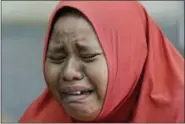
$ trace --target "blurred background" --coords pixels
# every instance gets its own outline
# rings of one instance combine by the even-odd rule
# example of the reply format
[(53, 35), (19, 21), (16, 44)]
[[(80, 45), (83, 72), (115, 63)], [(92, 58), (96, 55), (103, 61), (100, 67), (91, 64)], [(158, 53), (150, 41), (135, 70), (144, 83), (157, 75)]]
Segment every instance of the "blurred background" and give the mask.
[[(47, 22), (52, 10), (53, 10), (57, 3), (57, 1), (2, 1), (2, 38), (2, 104), (2, 112), (3, 122), (17, 122), (20, 117), (24, 111), (31, 102), (38, 97), (43, 90), (45, 86), (42, 73), (42, 54), (44, 39), (45, 31), (46, 33)], [(184, 56), (184, 1), (140, 1), (148, 11), (149, 14), (154, 18), (168, 38), (181, 53)]]

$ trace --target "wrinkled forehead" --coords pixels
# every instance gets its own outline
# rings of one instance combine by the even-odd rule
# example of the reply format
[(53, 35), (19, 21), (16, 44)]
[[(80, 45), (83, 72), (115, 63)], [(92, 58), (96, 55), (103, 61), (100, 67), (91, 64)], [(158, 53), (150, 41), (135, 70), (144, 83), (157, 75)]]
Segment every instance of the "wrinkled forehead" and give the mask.
[(91, 1), (87, 2), (83, 1), (61, 1), (56, 8), (52, 15), (50, 19), (49, 27), (50, 33), (52, 30), (53, 24), (55, 24), (56, 20), (60, 17), (66, 14), (72, 13), (76, 15), (77, 16), (82, 16), (86, 18), (93, 26), (95, 29), (96, 30), (100, 30), (95, 28), (115, 28), (119, 30), (119, 28), (127, 28), (129, 27), (124, 25), (132, 25), (134, 21), (142, 21), (144, 20), (140, 18), (142, 18), (145, 16), (141, 12), (142, 9), (139, 7), (139, 3), (133, 1)]
[[(63, 26), (63, 27), (68, 25), (64, 24), (62, 23), (65, 22), (67, 22), (64, 20), (68, 19), (67, 24), (69, 24), (70, 19), (67, 18), (72, 17), (74, 18), (72, 19), (76, 18), (77, 19), (81, 18), (86, 19), (85, 16), (76, 9), (71, 7), (65, 6), (64, 6), (60, 8), (55, 14), (52, 20), (51, 25), (49, 36), (48, 40), (50, 40), (52, 33), (56, 33), (56, 30), (62, 29), (61, 28)], [(74, 25), (74, 20), (73, 22), (72, 20), (73, 24), (72, 22), (71, 25)], [(62, 24), (64, 25), (61, 26), (61, 24)]]
[(92, 27), (90, 23), (88, 21), (84, 15), (77, 10), (73, 8), (69, 7), (63, 7), (63, 8), (59, 10), (55, 16), (55, 18), (52, 24), (52, 28), (51, 32), (53, 36), (53, 34), (58, 34), (63, 37), (63, 36), (67, 36), (70, 35), (70, 37), (74, 37), (75, 36), (74, 34), (78, 33), (82, 33), (87, 35), (89, 31), (88, 32), (87, 27), (89, 30), (93, 28)]

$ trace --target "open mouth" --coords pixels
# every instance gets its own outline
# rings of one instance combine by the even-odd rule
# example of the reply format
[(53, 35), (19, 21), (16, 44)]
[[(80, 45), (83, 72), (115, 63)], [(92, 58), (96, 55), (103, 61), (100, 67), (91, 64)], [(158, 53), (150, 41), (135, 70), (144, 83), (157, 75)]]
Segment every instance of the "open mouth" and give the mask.
[(92, 98), (89, 96), (93, 96), (92, 95), (95, 90), (94, 89), (80, 88), (82, 89), (78, 88), (67, 88), (69, 89), (65, 89), (61, 90), (61, 99), (63, 103), (69, 103), (67, 104), (72, 103), (83, 103), (90, 99), (86, 99), (88, 98)]
[(68, 92), (62, 92), (63, 95), (82, 95), (89, 94), (93, 92), (93, 90), (82, 90), (82, 91)]

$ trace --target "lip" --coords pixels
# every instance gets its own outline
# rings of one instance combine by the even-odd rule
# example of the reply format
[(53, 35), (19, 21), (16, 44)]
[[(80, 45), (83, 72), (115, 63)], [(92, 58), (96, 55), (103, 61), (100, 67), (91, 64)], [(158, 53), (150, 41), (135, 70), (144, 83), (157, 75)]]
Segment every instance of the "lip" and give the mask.
[(80, 91), (92, 90), (94, 89), (89, 87), (83, 86), (68, 86), (64, 87), (61, 87), (60, 89), (61, 93), (68, 93)]
[(86, 95), (74, 96), (67, 95), (64, 95), (62, 101), (64, 102), (62, 103), (67, 103), (68, 105), (71, 104), (75, 103), (78, 104), (82, 104), (86, 102), (88, 97), (89, 97), (92, 95), (90, 94)]
[[(62, 87), (60, 88), (61, 98), (62, 101), (61, 102), (68, 105), (74, 104), (77, 105), (75, 104), (79, 105), (77, 104), (82, 105), (84, 103), (86, 103), (89, 99), (90, 97), (90, 100), (94, 91), (95, 90), (91, 87), (83, 86), (75, 85), (77, 86), (70, 86)], [(69, 95), (70, 93), (79, 91), (83, 91), (86, 90), (84, 91), (89, 90), (93, 90), (93, 92), (89, 94), (75, 95)]]

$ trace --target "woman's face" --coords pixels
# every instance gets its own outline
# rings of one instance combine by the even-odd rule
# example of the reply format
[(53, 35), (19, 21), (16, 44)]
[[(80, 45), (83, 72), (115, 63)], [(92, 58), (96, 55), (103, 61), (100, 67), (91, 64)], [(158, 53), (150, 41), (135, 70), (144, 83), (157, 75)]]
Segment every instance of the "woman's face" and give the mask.
[(46, 59), (45, 66), (45, 71), (46, 81), (50, 89), (56, 98), (61, 104), (64, 108), (68, 115), (78, 120), (86, 121), (94, 119), (100, 112), (104, 102), (106, 94), (106, 90), (108, 81), (108, 73), (106, 60), (102, 49), (97, 38), (96, 34), (91, 26), (88, 21), (81, 17), (78, 17), (72, 14), (70, 14), (59, 18), (55, 24), (53, 29), (49, 43)]

